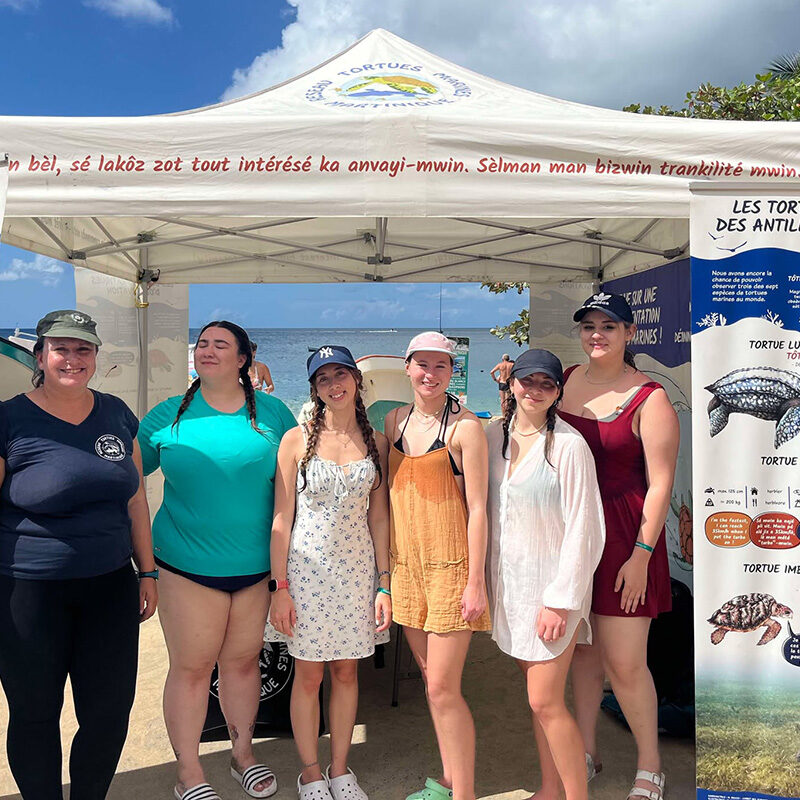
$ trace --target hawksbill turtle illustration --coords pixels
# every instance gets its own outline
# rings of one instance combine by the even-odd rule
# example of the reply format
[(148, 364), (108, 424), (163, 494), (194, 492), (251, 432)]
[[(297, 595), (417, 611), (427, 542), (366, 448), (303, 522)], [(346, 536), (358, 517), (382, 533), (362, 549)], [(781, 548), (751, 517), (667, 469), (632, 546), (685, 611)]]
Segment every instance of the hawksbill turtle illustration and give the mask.
[(774, 617), (791, 618), (794, 612), (789, 607), (779, 603), (770, 594), (760, 593), (752, 593), (737, 596), (726, 602), (712, 614), (708, 622), (715, 627), (710, 636), (712, 644), (719, 644), (729, 631), (740, 632), (750, 632), (762, 627), (767, 628), (756, 645), (763, 645), (775, 638), (781, 632), (782, 626)]
[(743, 413), (765, 420), (776, 421), (775, 444), (776, 449), (800, 433), (800, 374), (772, 367), (747, 367), (730, 372), (705, 388), (713, 395), (708, 407), (711, 437), (715, 436), (726, 427), (730, 413)]

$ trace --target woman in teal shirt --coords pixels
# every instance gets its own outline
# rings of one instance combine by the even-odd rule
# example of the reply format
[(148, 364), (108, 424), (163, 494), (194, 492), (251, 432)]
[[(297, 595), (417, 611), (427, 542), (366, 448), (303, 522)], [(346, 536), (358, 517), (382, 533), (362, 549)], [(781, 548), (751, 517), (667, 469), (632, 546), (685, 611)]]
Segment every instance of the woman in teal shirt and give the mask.
[(207, 708), (209, 679), (215, 663), (219, 664), (219, 695), (232, 740), (231, 774), (252, 797), (269, 797), (277, 791), (276, 778), (266, 766), (257, 764), (252, 749), (252, 730), (260, 694), (259, 656), (269, 604), (270, 540), (277, 452), (282, 435), (297, 424), (288, 408), (274, 396), (254, 391), (248, 373), (252, 358), (249, 337), (241, 327), (226, 321), (214, 321), (201, 329), (195, 351), (197, 378), (183, 397), (175, 397), (158, 404), (140, 423), (139, 438), (146, 475), (160, 467), (164, 476), (164, 499), (152, 525), (156, 561), (162, 571), (160, 617), (171, 662), (164, 690), (165, 723), (177, 760), (176, 800), (216, 800), (218, 796), (205, 781), (199, 758), (199, 743)]

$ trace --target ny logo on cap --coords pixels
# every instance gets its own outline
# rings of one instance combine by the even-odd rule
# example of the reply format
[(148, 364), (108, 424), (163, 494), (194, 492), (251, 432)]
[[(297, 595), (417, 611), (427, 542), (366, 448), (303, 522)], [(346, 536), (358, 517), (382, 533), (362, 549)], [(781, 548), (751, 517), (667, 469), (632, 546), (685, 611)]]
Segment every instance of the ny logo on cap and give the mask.
[(330, 357), (334, 355), (332, 348), (327, 346), (319, 349), (318, 354), (320, 358), (324, 359)]
[(594, 295), (592, 299), (595, 303), (602, 304), (606, 304), (611, 299), (611, 295), (606, 294), (602, 292)]

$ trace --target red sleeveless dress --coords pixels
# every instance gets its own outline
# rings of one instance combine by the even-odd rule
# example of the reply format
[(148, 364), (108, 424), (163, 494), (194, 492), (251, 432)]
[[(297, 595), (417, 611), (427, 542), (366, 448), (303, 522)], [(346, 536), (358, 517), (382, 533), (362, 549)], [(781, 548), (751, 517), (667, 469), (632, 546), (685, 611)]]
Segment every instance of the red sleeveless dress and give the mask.
[[(587, 418), (560, 411), (559, 415), (582, 434), (593, 453), (604, 511), (606, 538), (604, 550), (594, 577), (592, 611), (599, 615), (657, 617), (660, 613), (671, 610), (671, 591), (666, 536), (663, 528), (649, 562), (645, 603), (629, 615), (620, 609), (620, 593), (613, 590), (619, 569), (631, 555), (638, 536), (647, 486), (643, 446), (632, 430), (632, 419), (637, 408), (656, 390), (663, 387), (655, 381), (643, 384), (615, 418), (605, 421)], [(576, 367), (565, 370), (564, 382)]]

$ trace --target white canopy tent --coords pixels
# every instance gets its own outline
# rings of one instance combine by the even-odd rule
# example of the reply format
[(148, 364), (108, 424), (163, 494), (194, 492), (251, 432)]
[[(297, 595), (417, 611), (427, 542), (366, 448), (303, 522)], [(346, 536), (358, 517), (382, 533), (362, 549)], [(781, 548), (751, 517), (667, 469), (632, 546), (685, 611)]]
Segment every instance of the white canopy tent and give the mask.
[(9, 156), (9, 185), (2, 239), (6, 243), (145, 285), (154, 278), (166, 283), (429, 281), (588, 281), (613, 278), (684, 256), (688, 246), (689, 182), (701, 179), (757, 180), (769, 185), (791, 182), (800, 169), (800, 129), (793, 123), (705, 121), (637, 115), (566, 102), (514, 87), (466, 70), (380, 29), (374, 31), (323, 64), (283, 84), (235, 101), (176, 114), (128, 118), (0, 117), (0, 150)]

